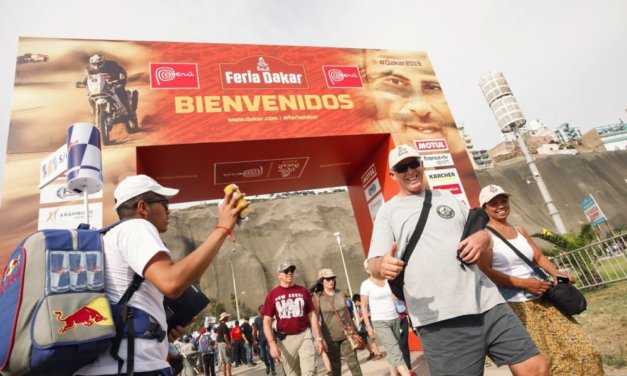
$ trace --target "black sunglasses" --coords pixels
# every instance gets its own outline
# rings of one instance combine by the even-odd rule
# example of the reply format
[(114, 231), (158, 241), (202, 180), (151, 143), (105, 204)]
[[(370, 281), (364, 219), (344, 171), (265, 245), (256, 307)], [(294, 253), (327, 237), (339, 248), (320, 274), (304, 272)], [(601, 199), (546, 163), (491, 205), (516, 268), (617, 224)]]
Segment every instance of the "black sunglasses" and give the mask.
[(323, 279), (327, 281), (335, 281), (336, 279), (336, 277), (324, 277)]
[(293, 274), (294, 273), (296, 268), (295, 267), (292, 267), (288, 268), (282, 271), (282, 273), (286, 274), (291, 273)]
[(421, 162), (420, 158), (416, 158), (411, 161), (405, 164), (397, 164), (397, 165), (393, 167), (393, 171), (399, 173), (403, 173), (407, 172), (409, 168), (415, 169), (420, 167), (421, 166)]
[(148, 204), (153, 204), (157, 203), (162, 204), (166, 211), (169, 210), (169, 200), (167, 199), (162, 199), (160, 200), (148, 201), (144, 201)]

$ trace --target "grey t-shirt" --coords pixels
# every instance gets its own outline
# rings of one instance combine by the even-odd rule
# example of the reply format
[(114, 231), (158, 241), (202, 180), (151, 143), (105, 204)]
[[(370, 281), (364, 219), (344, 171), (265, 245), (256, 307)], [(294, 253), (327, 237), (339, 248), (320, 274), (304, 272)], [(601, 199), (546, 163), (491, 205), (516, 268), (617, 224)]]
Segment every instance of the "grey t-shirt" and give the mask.
[[(478, 269), (477, 265), (467, 265), (462, 269), (456, 253), (468, 214), (468, 209), (448, 191), (440, 190), (433, 190), (432, 205), (424, 231), (406, 267), (404, 292), (409, 313), (414, 326), (421, 326), (465, 315), (485, 312), (497, 304), (505, 302), (494, 283)], [(421, 211), (424, 199), (424, 192), (418, 195), (404, 196), (396, 196), (382, 206), (378, 212), (375, 220), (368, 258), (383, 256), (388, 252), (393, 242), (397, 242), (397, 257), (400, 259), (415, 228)]]

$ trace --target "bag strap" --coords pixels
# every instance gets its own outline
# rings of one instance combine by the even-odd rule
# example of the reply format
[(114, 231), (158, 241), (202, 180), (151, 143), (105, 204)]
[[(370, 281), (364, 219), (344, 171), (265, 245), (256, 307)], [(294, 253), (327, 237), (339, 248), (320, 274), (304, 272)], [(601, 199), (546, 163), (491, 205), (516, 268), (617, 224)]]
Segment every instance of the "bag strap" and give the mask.
[(538, 266), (530, 260), (515, 247), (502, 235), (495, 229), (489, 226), (486, 226), (486, 230), (487, 229), (493, 233), (508, 246), (528, 265), (532, 268), (534, 272), (538, 274), (542, 279), (549, 281), (549, 276)]
[[(344, 323), (340, 316), (338, 311), (335, 307), (333, 302), (330, 299), (327, 294), (323, 291), (322, 293), (327, 301), (329, 303), (338, 319), (340, 326), (343, 331), (347, 331), (346, 330), (344, 326)], [(345, 305), (345, 307), (347, 313), (347, 317), (351, 318), (350, 317), (350, 316), (346, 307)]]
[(116, 327), (116, 335), (110, 350), (110, 355), (118, 362), (118, 374), (120, 374), (124, 361), (118, 354), (124, 331), (124, 326), (128, 326), (127, 341), (127, 375), (132, 376), (134, 371), (134, 353), (135, 331), (133, 317), (134, 309), (128, 305), (128, 303), (133, 295), (140, 287), (144, 280), (145, 279), (136, 273), (135, 273), (131, 283), (117, 304), (122, 304), (122, 312), (119, 321), (115, 323)]
[[(430, 189), (426, 189), (425, 192), (425, 199), (424, 199), (421, 213), (415, 229), (408, 243), (402, 258), (406, 266), (416, 246), (418, 241), (422, 234), (424, 230), (429, 213), (432, 205), (431, 200), (432, 196), (432, 192)], [(404, 273), (405, 267), (401, 273), (405, 274)]]

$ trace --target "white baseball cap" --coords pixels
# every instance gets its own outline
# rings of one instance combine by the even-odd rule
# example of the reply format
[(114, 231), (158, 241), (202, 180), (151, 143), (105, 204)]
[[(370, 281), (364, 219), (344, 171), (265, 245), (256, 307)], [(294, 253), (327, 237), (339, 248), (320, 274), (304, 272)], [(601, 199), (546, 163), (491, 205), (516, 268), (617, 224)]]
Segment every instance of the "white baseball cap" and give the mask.
[(420, 156), (416, 149), (408, 145), (403, 144), (396, 147), (390, 151), (389, 156), (389, 167), (391, 171), (395, 165), (407, 158), (414, 157), (420, 158)]
[(482, 207), (491, 200), (495, 197), (499, 195), (504, 195), (508, 197), (510, 196), (510, 193), (506, 192), (503, 188), (497, 185), (490, 184), (482, 188), (480, 192), (479, 197), (480, 207)]
[(151, 191), (166, 197), (171, 197), (179, 193), (178, 189), (164, 187), (152, 178), (146, 175), (136, 175), (127, 177), (119, 183), (114, 191), (115, 209), (125, 202), (141, 194)]

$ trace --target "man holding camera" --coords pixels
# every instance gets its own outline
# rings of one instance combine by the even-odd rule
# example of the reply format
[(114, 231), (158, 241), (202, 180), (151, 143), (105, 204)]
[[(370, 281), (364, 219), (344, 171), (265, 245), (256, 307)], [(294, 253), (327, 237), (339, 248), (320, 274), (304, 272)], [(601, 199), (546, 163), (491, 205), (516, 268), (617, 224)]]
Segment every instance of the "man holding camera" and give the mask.
[(485, 355), (490, 356), (498, 366), (507, 364), (514, 375), (546, 375), (548, 371), (546, 363), (520, 321), (506, 304), (492, 281), (480, 271), (475, 264), (490, 245), (490, 236), (484, 231), (479, 231), (460, 241), (469, 213), (468, 208), (446, 190), (431, 190), (431, 205), (423, 208), (430, 211), (422, 233), (406, 266), (401, 258), (418, 223), (427, 194), (423, 181), (424, 168), (417, 150), (407, 145), (398, 145), (389, 154), (390, 175), (400, 188), (400, 192), (380, 208), (375, 219), (368, 257), (368, 269), (376, 276), (390, 280), (396, 278), (404, 267), (404, 295), (411, 321), (417, 327), (430, 370), (432, 375), (483, 375)]
[[(283, 363), (283, 366), (286, 376), (312, 376), (316, 375), (315, 360), (315, 352), (321, 353), (324, 349), (324, 345), (317, 315), (314, 309), (313, 303), (307, 289), (294, 283), (294, 274), (297, 266), (285, 261), (277, 267), (277, 276), (280, 282), (278, 286), (269, 292), (266, 298), (262, 309), (264, 334), (269, 344), (271, 356)], [(272, 325), (275, 318), (277, 322), (276, 340), (272, 329)]]
[[(227, 193), (217, 209), (218, 221), (214, 229), (194, 251), (176, 262), (172, 260), (170, 253), (158, 235), (167, 231), (169, 220), (169, 199), (179, 193), (178, 189), (164, 187), (151, 177), (144, 175), (128, 176), (119, 183), (114, 191), (115, 207), (121, 222), (103, 236), (105, 259), (105, 293), (111, 302), (118, 302), (137, 274), (145, 279), (129, 301), (129, 306), (146, 313), (162, 333), (168, 328), (163, 303), (164, 297), (177, 298), (193, 283), (201, 277), (219, 251), (227, 236), (234, 237), (232, 232), (241, 211), (249, 205), (237, 205), (243, 195), (234, 191)], [(132, 364), (131, 357), (134, 361), (134, 373), (146, 375), (169, 375), (170, 367), (167, 358), (169, 348), (167, 339), (163, 336), (147, 338), (138, 336), (134, 341), (134, 353), (126, 338), (122, 339), (117, 355), (123, 365), (108, 352), (103, 353), (93, 362), (77, 371), (76, 375), (113, 375), (127, 372), (127, 365)], [(141, 333), (139, 326), (135, 325), (136, 332)], [(179, 332), (185, 329), (178, 327)]]

